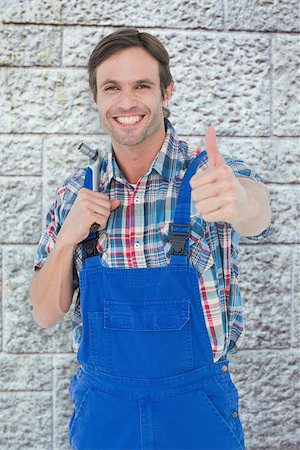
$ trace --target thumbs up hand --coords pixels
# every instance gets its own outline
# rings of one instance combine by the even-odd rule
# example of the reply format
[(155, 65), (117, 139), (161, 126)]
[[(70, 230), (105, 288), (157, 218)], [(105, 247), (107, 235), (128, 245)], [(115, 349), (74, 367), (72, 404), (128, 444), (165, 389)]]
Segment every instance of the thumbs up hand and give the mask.
[(205, 221), (210, 222), (220, 222), (237, 223), (244, 220), (247, 215), (247, 193), (234, 174), (233, 170), (227, 165), (217, 146), (215, 128), (209, 127), (206, 132), (205, 141), (206, 149), (208, 156), (208, 168), (204, 171), (199, 171), (191, 178), (190, 183), (192, 190), (192, 199), (195, 203), (196, 209), (202, 216)]

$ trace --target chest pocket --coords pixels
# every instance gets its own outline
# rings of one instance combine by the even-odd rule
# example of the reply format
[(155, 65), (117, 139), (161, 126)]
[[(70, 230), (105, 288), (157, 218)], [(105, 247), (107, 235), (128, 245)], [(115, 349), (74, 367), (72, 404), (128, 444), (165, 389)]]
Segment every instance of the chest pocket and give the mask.
[[(190, 265), (196, 269), (198, 273), (204, 273), (214, 265), (214, 260), (213, 255), (207, 241), (205, 234), (205, 224), (199, 216), (192, 216), (190, 221), (191, 227), (191, 233), (189, 241), (190, 251), (190, 255), (189, 259)], [(166, 222), (161, 225), (161, 237), (164, 247), (166, 258), (169, 263), (169, 258), (167, 254), (171, 247), (171, 245), (168, 240), (169, 222)]]
[[(104, 299), (104, 312), (88, 311), (88, 323), (90, 343), (91, 355), (91, 365), (95, 368), (110, 374), (126, 377), (155, 378), (170, 377), (193, 369), (193, 362), (190, 303), (189, 299), (139, 300), (128, 301), (117, 297), (113, 299)], [(126, 297), (130, 298), (130, 292)], [(132, 297), (137, 298), (135, 293)]]

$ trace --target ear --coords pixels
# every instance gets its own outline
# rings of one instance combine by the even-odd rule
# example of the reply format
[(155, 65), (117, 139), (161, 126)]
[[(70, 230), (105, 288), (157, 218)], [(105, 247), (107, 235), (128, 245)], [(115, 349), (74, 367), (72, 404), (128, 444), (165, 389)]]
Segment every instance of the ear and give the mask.
[(171, 97), (174, 87), (174, 81), (172, 81), (167, 88), (165, 94), (164, 98), (164, 102), (167, 102)]

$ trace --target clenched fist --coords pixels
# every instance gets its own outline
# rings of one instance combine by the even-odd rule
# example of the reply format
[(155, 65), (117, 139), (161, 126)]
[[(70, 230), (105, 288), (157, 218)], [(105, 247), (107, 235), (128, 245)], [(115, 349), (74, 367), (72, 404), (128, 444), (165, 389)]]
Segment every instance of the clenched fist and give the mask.
[(118, 199), (112, 200), (109, 199), (108, 195), (101, 193), (92, 191), (89, 189), (81, 188), (78, 193), (77, 197), (60, 230), (57, 238), (62, 241), (66, 245), (74, 246), (86, 238), (89, 234), (91, 225), (95, 223), (99, 224), (101, 230), (105, 227), (112, 211), (120, 205), (120, 201)]
[(217, 222), (222, 221), (230, 223), (242, 220), (247, 208), (247, 197), (245, 189), (239, 182), (234, 174), (232, 169), (226, 164), (224, 159), (218, 150), (217, 146), (215, 128), (209, 127), (206, 132), (205, 141), (206, 149), (208, 156), (208, 168), (204, 171), (199, 171), (191, 178), (190, 183), (192, 190), (192, 200), (195, 202), (197, 211), (201, 214), (204, 220), (210, 222)]

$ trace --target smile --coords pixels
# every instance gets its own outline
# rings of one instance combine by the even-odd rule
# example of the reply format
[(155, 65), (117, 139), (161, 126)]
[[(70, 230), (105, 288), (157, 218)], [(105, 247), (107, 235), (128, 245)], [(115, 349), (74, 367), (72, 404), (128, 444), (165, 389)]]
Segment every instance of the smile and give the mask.
[(124, 116), (114, 117), (114, 120), (123, 125), (133, 125), (139, 123), (144, 117), (144, 115), (135, 115), (133, 116)]

